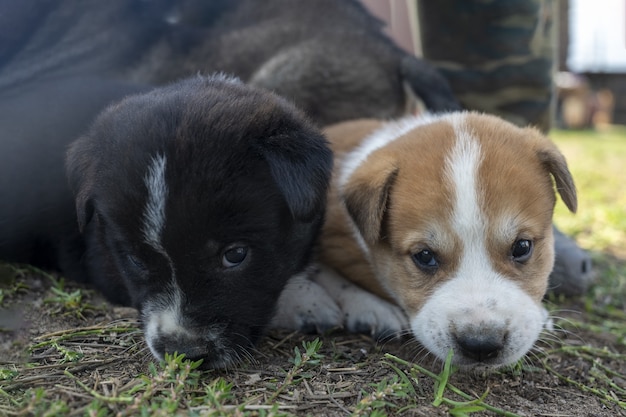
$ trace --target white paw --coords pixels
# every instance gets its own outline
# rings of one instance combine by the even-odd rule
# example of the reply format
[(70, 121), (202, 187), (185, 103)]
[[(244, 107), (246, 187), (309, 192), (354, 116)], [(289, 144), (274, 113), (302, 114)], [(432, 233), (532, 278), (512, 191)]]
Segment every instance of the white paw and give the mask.
[(351, 296), (341, 307), (344, 313), (345, 327), (352, 332), (368, 334), (377, 339), (382, 340), (400, 337), (408, 327), (408, 321), (403, 312), (399, 307), (380, 298), (357, 287), (353, 288), (359, 292), (358, 296)]
[(308, 279), (308, 273), (304, 272), (291, 278), (278, 300), (277, 311), (270, 325), (270, 327), (301, 331), (308, 333), (320, 333), (329, 329), (342, 326), (342, 312), (330, 295), (318, 284)]
[(321, 267), (320, 272), (314, 279), (331, 294), (341, 309), (343, 315), (344, 327), (351, 332), (368, 334), (377, 339), (382, 340), (394, 337), (399, 337), (407, 332), (409, 327), (408, 320), (401, 308), (375, 295), (348, 281), (333, 270), (326, 267)]

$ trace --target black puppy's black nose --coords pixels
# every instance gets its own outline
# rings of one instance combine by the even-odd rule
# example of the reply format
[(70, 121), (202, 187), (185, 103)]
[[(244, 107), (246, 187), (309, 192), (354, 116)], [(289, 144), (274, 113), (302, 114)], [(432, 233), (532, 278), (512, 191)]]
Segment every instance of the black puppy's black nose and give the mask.
[(468, 337), (461, 337), (457, 338), (457, 343), (460, 348), (463, 355), (479, 362), (483, 362), (490, 359), (496, 358), (504, 346), (504, 341), (502, 338), (492, 337), (483, 338), (485, 337), (466, 336)]

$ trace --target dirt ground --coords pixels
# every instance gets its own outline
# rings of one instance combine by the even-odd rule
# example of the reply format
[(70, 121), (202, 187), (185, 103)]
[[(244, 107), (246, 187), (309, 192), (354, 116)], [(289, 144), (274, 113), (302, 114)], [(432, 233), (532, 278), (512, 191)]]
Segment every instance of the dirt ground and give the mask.
[[(10, 279), (19, 279), (20, 285), (10, 284), (16, 290), (6, 294), (0, 313), (0, 396), (0, 414), (19, 415), (38, 414), (10, 400), (19, 398), (28, 388), (43, 387), (47, 397), (64, 401), (70, 406), (69, 415), (84, 415), (86, 406), (93, 400), (93, 394), (87, 395), (86, 386), (107, 397), (124, 391), (129, 382), (141, 374), (147, 374), (152, 359), (144, 343), (135, 311), (128, 308), (113, 307), (92, 292), (73, 284), (64, 286), (64, 294), (73, 294), (78, 288), (83, 298), (79, 301), (61, 297), (51, 289), (51, 279), (31, 272), (18, 272), (16, 278), (5, 278), (4, 287)], [(384, 354), (389, 353), (410, 361), (416, 361), (438, 374), (442, 366), (409, 341), (377, 344), (365, 336), (345, 334), (339, 331), (321, 336), (323, 344), (319, 352), (323, 357), (320, 365), (310, 368), (308, 377), (272, 400), (272, 392), (290, 367), (296, 345), (302, 347), (302, 342), (314, 340), (316, 336), (270, 331), (254, 354), (255, 360), (230, 371), (206, 372), (206, 379), (219, 376), (233, 384), (234, 403), (247, 402), (253, 411), (255, 404), (279, 403), (281, 412), (294, 415), (333, 416), (349, 416), (377, 382), (397, 377), (397, 369), (414, 378), (415, 398), (387, 398), (396, 406), (408, 405), (408, 409), (400, 410), (392, 406), (385, 409), (389, 415), (430, 416), (450, 416), (450, 405), (432, 406), (436, 386), (432, 378), (389, 360)], [(590, 324), (589, 329), (567, 326), (565, 330), (550, 333), (526, 359), (522, 366), (488, 375), (478, 375), (456, 372), (450, 378), (449, 383), (476, 399), (487, 391), (484, 403), (523, 416), (626, 416), (626, 398), (623, 393), (626, 383), (625, 341), (611, 334), (593, 330), (593, 321), (586, 316), (582, 300), (560, 300), (556, 305), (557, 325), (565, 326), (568, 319)], [(112, 404), (111, 409), (123, 415), (131, 414), (121, 405)], [(452, 399), (462, 400), (448, 389), (445, 395)], [(67, 352), (79, 352), (78, 357), (62, 356)], [(493, 411), (471, 415), (497, 415)]]

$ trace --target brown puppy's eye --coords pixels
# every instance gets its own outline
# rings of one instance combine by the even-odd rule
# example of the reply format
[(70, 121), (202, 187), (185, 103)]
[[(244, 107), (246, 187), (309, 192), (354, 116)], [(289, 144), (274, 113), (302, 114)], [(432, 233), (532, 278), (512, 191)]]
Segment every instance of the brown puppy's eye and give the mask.
[(511, 251), (511, 255), (514, 261), (522, 263), (527, 261), (531, 257), (532, 253), (533, 245), (532, 241), (527, 239), (518, 239), (513, 245)]
[(413, 260), (416, 265), (421, 269), (427, 272), (434, 272), (439, 265), (434, 252), (428, 249), (425, 249), (412, 255)]
[(225, 251), (222, 259), (222, 263), (224, 267), (230, 268), (235, 267), (242, 263), (245, 259), (248, 251), (247, 247), (234, 247)]

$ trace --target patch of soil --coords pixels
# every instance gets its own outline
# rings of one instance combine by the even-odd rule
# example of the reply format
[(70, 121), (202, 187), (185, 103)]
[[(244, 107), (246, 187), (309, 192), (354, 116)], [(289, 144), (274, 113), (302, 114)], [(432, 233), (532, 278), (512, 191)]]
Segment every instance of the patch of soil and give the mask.
[[(84, 384), (103, 394), (121, 392), (126, 384), (141, 373), (147, 374), (152, 358), (145, 345), (135, 310), (111, 306), (96, 294), (73, 283), (65, 288), (69, 292), (80, 288), (86, 299), (73, 310), (69, 308), (59, 309), (58, 303), (47, 301), (54, 296), (50, 287), (50, 279), (27, 273), (18, 277), (28, 288), (8, 296), (0, 313), (0, 369), (15, 369), (20, 371), (14, 378), (0, 381), (0, 389), (10, 394), (31, 387), (42, 387), (55, 398), (65, 399), (72, 407), (71, 414), (82, 415), (92, 398), (80, 389), (69, 389), (77, 385), (65, 373), (66, 368)], [(487, 375), (456, 372), (451, 377), (449, 383), (476, 398), (488, 391), (485, 401), (489, 405), (525, 416), (626, 416), (626, 411), (592, 393), (595, 368), (602, 365), (622, 375), (626, 375), (626, 362), (611, 358), (611, 354), (626, 354), (626, 346), (613, 335), (586, 330), (574, 331), (550, 333), (527, 358), (524, 366)], [(415, 361), (435, 373), (441, 372), (441, 365), (411, 341), (378, 344), (364, 336), (335, 332), (321, 336), (323, 345), (319, 353), (324, 355), (321, 365), (310, 369), (310, 377), (284, 391), (276, 400), (281, 404), (281, 410), (298, 415), (325, 416), (348, 416), (367, 393), (372, 392), (374, 384), (398, 374), (390, 364), (408, 373), (410, 369), (385, 358), (384, 354), (389, 353), (409, 361)], [(273, 330), (264, 339), (254, 354), (255, 359), (233, 370), (210, 373), (220, 376), (234, 384), (233, 392), (239, 402), (255, 400), (259, 404), (266, 404), (277, 381), (282, 381), (286, 370), (291, 368), (295, 348), (318, 336), (294, 334)], [(424, 374), (412, 372), (416, 381), (417, 405), (402, 412), (408, 416), (449, 416), (447, 406), (434, 407), (432, 403), (435, 393), (434, 380)], [(49, 344), (36, 345), (54, 335), (73, 335), (63, 342), (63, 348), (82, 354), (79, 360), (62, 362), (63, 351)], [(583, 345), (606, 350), (608, 354), (593, 361), (586, 360), (577, 353), (555, 348)], [(572, 318), (585, 323), (586, 318), (581, 307), (574, 301), (558, 306)], [(612, 382), (619, 387), (626, 387), (626, 382), (616, 376)], [(446, 391), (447, 398), (462, 401), (456, 394)], [(392, 402), (401, 405), (408, 402), (400, 399)], [(82, 309), (87, 302), (94, 308)], [(488, 412), (471, 415), (495, 415)], [(626, 399), (613, 393), (623, 403)]]

